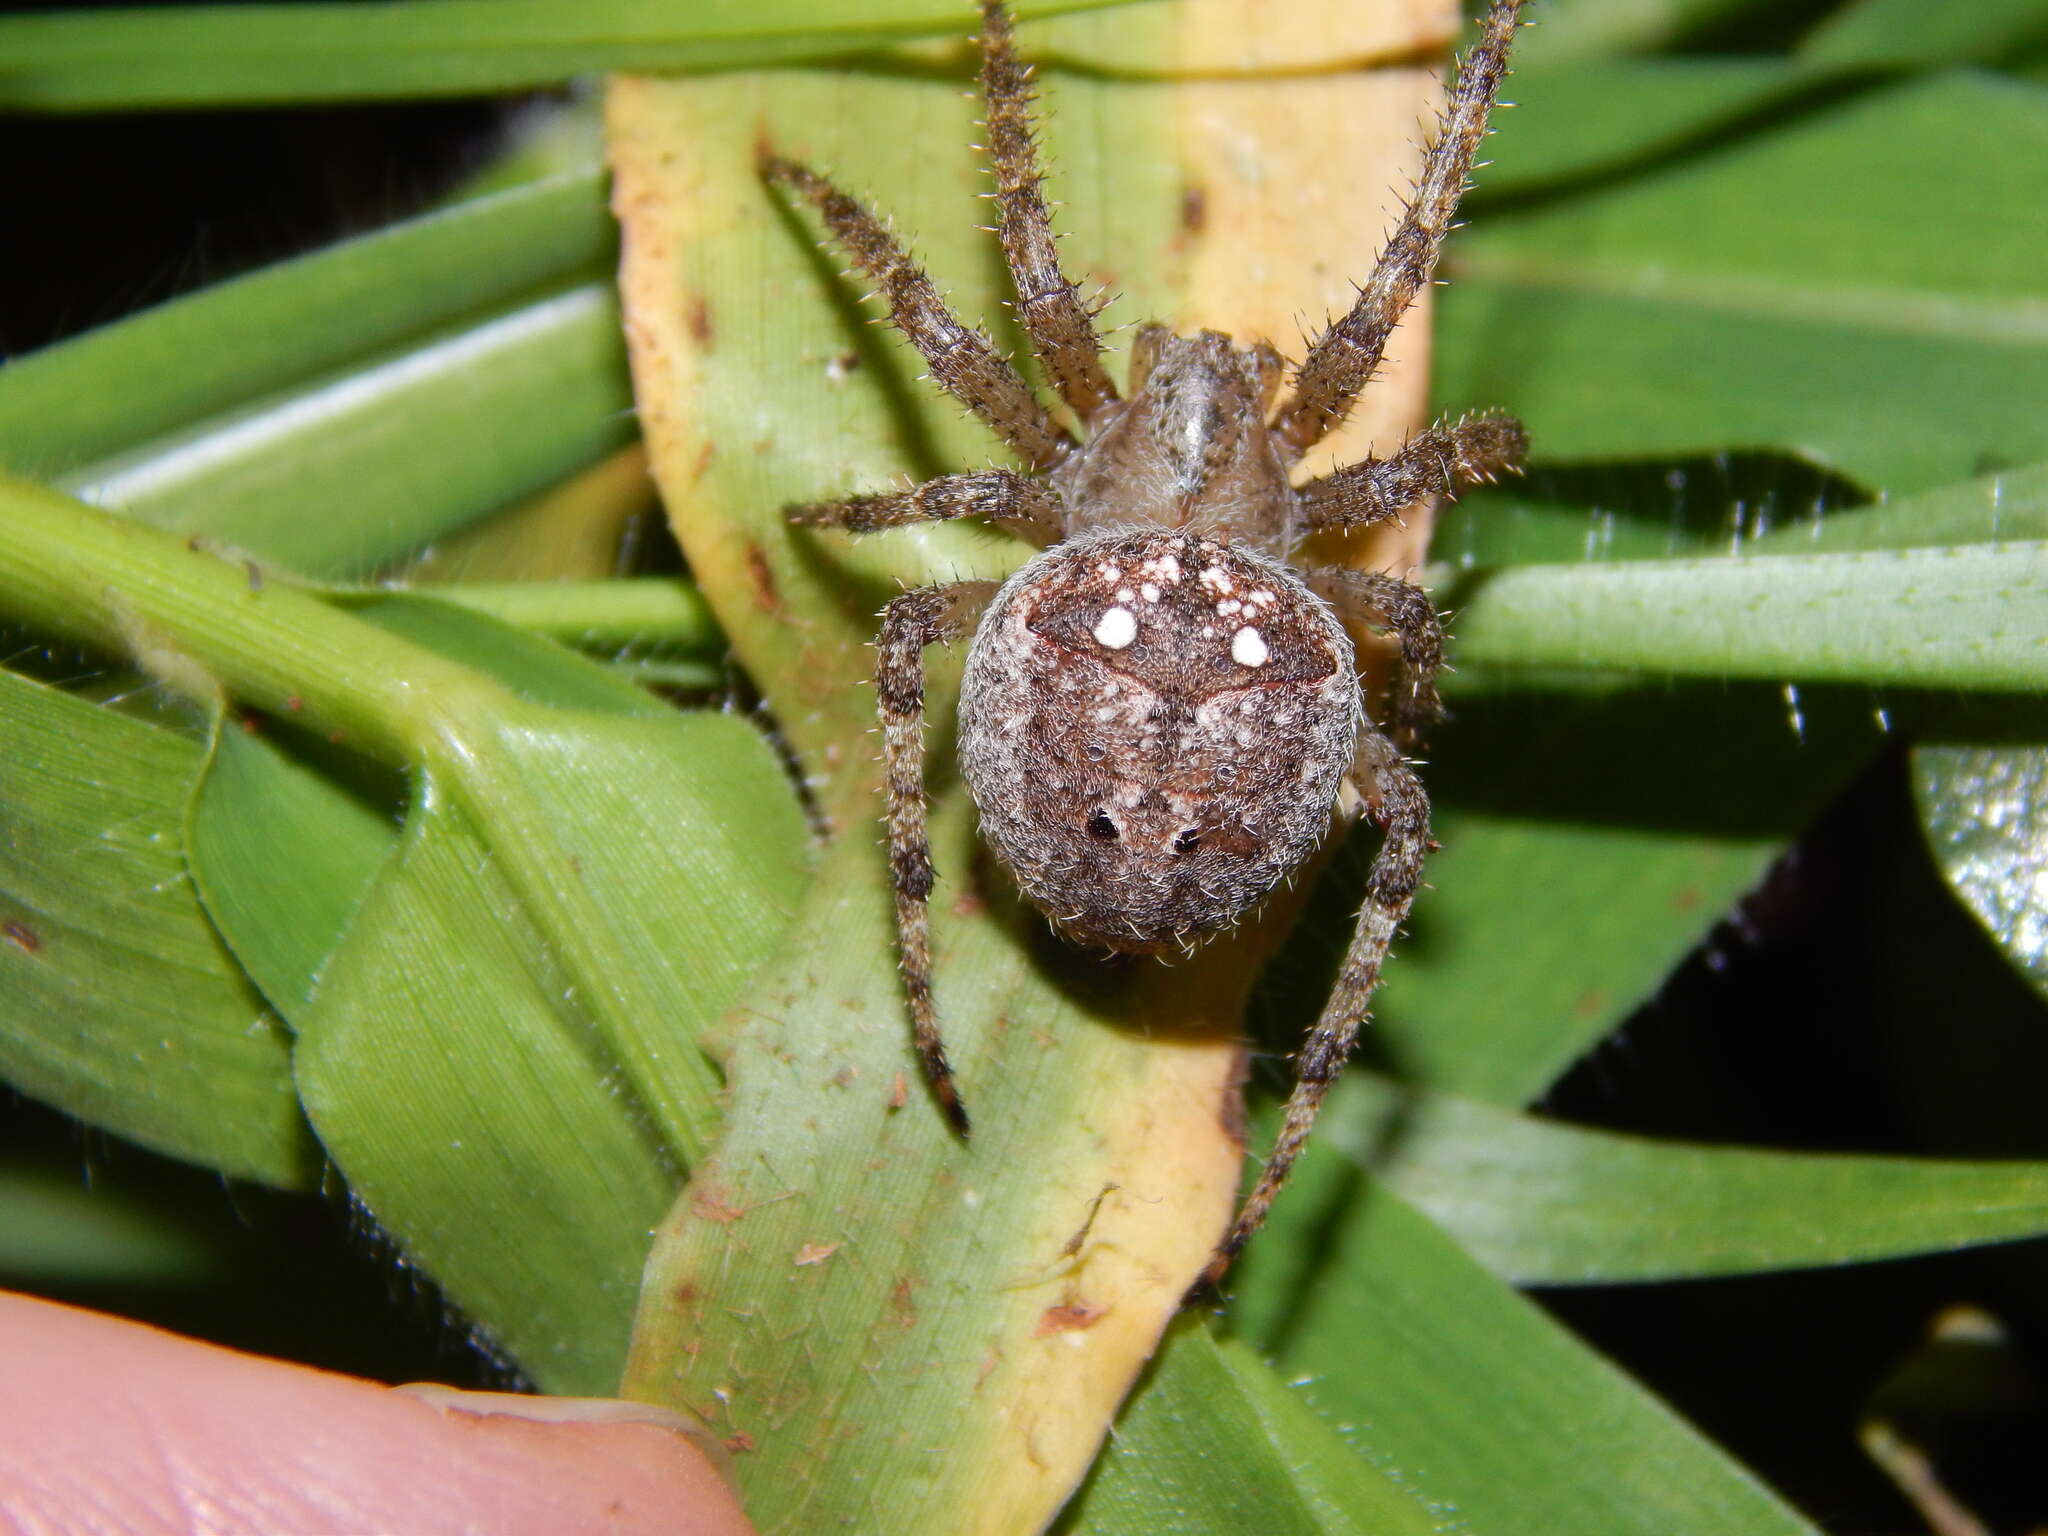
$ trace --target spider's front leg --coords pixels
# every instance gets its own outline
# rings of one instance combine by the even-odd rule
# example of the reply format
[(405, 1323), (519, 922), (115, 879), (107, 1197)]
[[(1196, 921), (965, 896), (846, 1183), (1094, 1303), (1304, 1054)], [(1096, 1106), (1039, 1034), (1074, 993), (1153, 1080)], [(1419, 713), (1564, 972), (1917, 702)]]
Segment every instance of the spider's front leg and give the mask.
[(1309, 1136), (1325, 1095), (1342, 1068), (1369, 1014), (1369, 1004), (1394, 938), (1411, 905), (1430, 848), (1429, 803), (1420, 781), (1390, 740), (1369, 724), (1364, 725), (1352, 774), (1367, 789), (1372, 816), (1385, 827), (1385, 837), (1368, 877), (1366, 894), (1351, 941), (1329, 999), (1298, 1054), (1296, 1084), (1286, 1106), (1276, 1143), (1230, 1230), (1190, 1294), (1191, 1298), (1212, 1292), (1237, 1254), (1262, 1224)]
[(1302, 534), (1332, 528), (1360, 528), (1399, 518), (1404, 512), (1438, 496), (1449, 500), (1473, 485), (1491, 483), (1504, 473), (1520, 473), (1528, 448), (1527, 430), (1515, 418), (1490, 412), (1432, 426), (1415, 434), (1390, 459), (1368, 459), (1305, 483), (1298, 492)]
[(964, 581), (914, 589), (893, 599), (885, 609), (877, 642), (876, 687), (884, 741), (886, 820), (899, 939), (899, 961), (912, 1017), (915, 1044), (928, 1080), (945, 1113), (963, 1136), (970, 1129), (939, 1030), (933, 997), (928, 902), (934, 879), (927, 826), (927, 803), (924, 785), (924, 648), (956, 640), (971, 628), (997, 589), (992, 581)]
[(924, 357), (933, 380), (995, 430), (1035, 469), (1048, 469), (1062, 461), (1075, 445), (1072, 436), (1060, 426), (982, 331), (964, 324), (954, 315), (928, 277), (873, 213), (808, 167), (773, 154), (763, 154), (759, 165), (764, 178), (793, 188), (817, 209), (840, 246), (876, 285), (889, 305), (891, 321)]
[(1010, 530), (1043, 549), (1062, 536), (1062, 515), (1058, 501), (1044, 485), (1028, 476), (1004, 469), (983, 472), (940, 476), (905, 491), (860, 496), (834, 502), (791, 507), (787, 515), (798, 525), (841, 527), (858, 534), (920, 522), (976, 518)]
[(1297, 374), (1293, 391), (1274, 419), (1273, 428), (1294, 457), (1326, 437), (1348, 414), (1355, 397), (1378, 369), (1393, 331), (1433, 272), (1487, 128), (1488, 116), (1506, 72), (1509, 52), (1519, 19), (1521, 0), (1492, 0), (1480, 24), (1480, 40), (1461, 62), (1449, 101), (1414, 194), (1351, 310), (1317, 337)]

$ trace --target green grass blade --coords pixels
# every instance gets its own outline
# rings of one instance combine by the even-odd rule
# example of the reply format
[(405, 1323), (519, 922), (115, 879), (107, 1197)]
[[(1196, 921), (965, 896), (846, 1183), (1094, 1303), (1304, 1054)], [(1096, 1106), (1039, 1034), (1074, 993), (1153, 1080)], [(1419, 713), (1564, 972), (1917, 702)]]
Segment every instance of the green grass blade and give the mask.
[(2048, 464), (2032, 464), (1945, 485), (1878, 505), (1819, 519), (1798, 521), (1762, 534), (1744, 546), (1749, 553), (1811, 553), (1890, 549), (1920, 549), (1974, 543), (2036, 543), (2048, 540)]
[(130, 1286), (188, 1286), (219, 1283), (229, 1269), (217, 1233), (197, 1227), (144, 1192), (106, 1187), (77, 1170), (37, 1166), (17, 1156), (0, 1165), (0, 1210), (7, 1214), (0, 1226), (0, 1271), (12, 1287), (42, 1291)]
[(1800, 97), (1830, 75), (1775, 58), (1712, 56), (1574, 58), (1547, 65), (1542, 45), (1549, 21), (1530, 31), (1510, 93), (1536, 108), (1498, 113), (1486, 169), (1467, 206), (1476, 227), (1483, 229), (1489, 220), (1488, 203), (1499, 197), (1639, 165), (1704, 142), (1760, 113)]
[(1863, 68), (1938, 65), (1999, 59), (2048, 37), (2048, 8), (2038, 0), (1975, 0), (1967, 5), (1927, 6), (1912, 0), (1856, 0), (1836, 11), (1804, 39), (1799, 53), (1803, 58), (1832, 66)]
[[(412, 598), (382, 604), (389, 627), (375, 626), (281, 580), (252, 588), (243, 567), (176, 537), (25, 486), (5, 485), (0, 516), (14, 558), (0, 567), (0, 611), (108, 650), (126, 649), (189, 695), (227, 694), (413, 771), (416, 781), (404, 850), (382, 869), (300, 1019), (299, 1085), (329, 1151), (391, 1231), (546, 1382), (602, 1391), (623, 1347), (624, 1310), (651, 1219), (717, 1124), (720, 1084), (701, 1036), (776, 942), (806, 878), (804, 818), (767, 744), (738, 718), (674, 716), (590, 663), (472, 613)], [(265, 872), (249, 847), (215, 847), (209, 889), (245, 880), (241, 943)], [(609, 1255), (565, 1315), (557, 1287), (594, 1252)], [(489, 674), (400, 636), (401, 628), (490, 663)]]
[(1434, 1507), (1452, 1509), (1476, 1532), (1570, 1532), (1574, 1536), (1665, 1536), (1684, 1530), (1727, 1536), (1812, 1535), (1808, 1525), (1683, 1421), (1479, 1264), (1397, 1195), (1345, 1173), (1332, 1153), (1313, 1148), (1288, 1197), (1295, 1209), (1335, 1216), (1316, 1245), (1275, 1242), (1276, 1230), (1249, 1252), (1239, 1277), (1239, 1326), (1288, 1376), (1306, 1378), (1302, 1396), (1329, 1422), (1342, 1425), (1360, 1452)]
[(1873, 484), (1904, 492), (1980, 471), (1986, 461), (2016, 463), (2048, 458), (2048, 424), (2033, 405), (2048, 389), (2048, 294), (2032, 233), (2032, 213), (2048, 196), (2048, 101), (2025, 84), (1953, 73), (1856, 98), (1773, 133), (1729, 145), (1548, 207), (1505, 213), (1453, 243), (1439, 330), (1438, 397), (1459, 407), (1495, 402), (1523, 415), (1542, 459), (1671, 458), (1741, 446), (1786, 448)]
[(1248, 1347), (1235, 1340), (1218, 1340), (1200, 1324), (1188, 1318), (1175, 1326), (1079, 1497), (1054, 1528), (1062, 1536), (1228, 1536), (1255, 1530), (1265, 1536), (1430, 1536), (1447, 1528), (1423, 1503), (1359, 1456), (1341, 1434), (1320, 1419)]
[[(664, 73), (742, 67), (848, 53), (925, 34), (958, 32), (967, 22), (953, 0), (872, 0), (859, 6), (821, 7), (816, 0), (702, 0), (684, 10), (649, 0), (594, 0), (569, 8), (544, 0), (418, 0), (351, 12), (326, 4), (269, 4), (20, 16), (0, 20), (0, 108), (51, 111), (266, 103), (524, 91), (558, 84), (578, 74), (617, 71)], [(1022, 0), (1020, 14), (1047, 15), (1092, 8), (1112, 0)]]
[[(1642, 1004), (1809, 820), (1887, 740), (1862, 699), (1819, 695), (1806, 700), (1803, 739), (1776, 689), (1656, 686), (1604, 691), (1463, 694), (1433, 743), (1428, 771), (1440, 851), (1429, 860), (1427, 899), (1418, 901), (1391, 965), (1361, 1049), (1403, 1078), (1512, 1107), (1527, 1102)], [(1261, 991), (1275, 1019), (1274, 1048), (1290, 1050), (1325, 995), (1361, 894), (1372, 838), (1353, 837)]]
[[(617, 1387), (649, 1234), (673, 1199), (681, 1167), (659, 1133), (663, 1123), (622, 1094), (611, 1039), (559, 925), (523, 885), (504, 822), (525, 819), (502, 799), (478, 799), (427, 778), (398, 859), (378, 881), (327, 970), (303, 1025), (296, 1071), (309, 1113), (353, 1189), (413, 1256), (548, 1390), (601, 1395)], [(580, 818), (535, 795), (559, 842), (551, 878), (588, 889), (613, 929), (578, 941), (619, 966), (677, 978), (659, 993), (665, 1012), (646, 1021), (671, 1057), (698, 1053), (698, 1037), (733, 998), (740, 978), (774, 946), (779, 912), (802, 883), (801, 824), (766, 747), (743, 721), (708, 716), (584, 725), (555, 739), (574, 771), (547, 789), (590, 803)], [(609, 731), (659, 742), (660, 757), (623, 757)], [(539, 733), (530, 720), (498, 752), (533, 751)], [(634, 901), (650, 908), (637, 930), (617, 909)], [(659, 962), (633, 948), (639, 934), (665, 947)], [(668, 846), (652, 840), (648, 820), (659, 820)], [(580, 820), (586, 841), (562, 829)]]
[(633, 430), (615, 302), (607, 285), (593, 283), (568, 289), (381, 357), (352, 370), (82, 469), (65, 478), (66, 489), (155, 525), (214, 538), (300, 573), (331, 578), (356, 578), (489, 510), (553, 482), (629, 439)]
[(212, 930), (188, 879), (184, 853), (185, 801), (200, 767), (201, 749), (188, 739), (0, 671), (0, 843), (9, 850), (0, 895), (6, 925), (0, 960), (0, 1078), (31, 1095), (158, 1150), (265, 1183), (307, 1188), (318, 1181), (320, 1159), (291, 1089), (288, 1038)]
[(611, 257), (615, 241), (603, 207), (602, 178), (594, 171), (522, 187), (395, 225), (209, 288), (8, 363), (0, 372), (0, 454), (11, 471), (45, 478), (74, 472), (92, 462), (355, 364), (467, 318), (487, 314), (578, 275), (597, 275)]
[(289, 1026), (295, 1028), (310, 1000), (325, 961), (397, 840), (397, 826), (389, 804), (377, 804), (258, 735), (254, 716), (247, 732), (223, 712), (217, 715), (209, 755), (192, 802), (187, 831), (191, 875), (215, 924), (240, 964)]
[(2019, 543), (1833, 554), (1520, 567), (1466, 578), (1445, 594), (1458, 610), (1458, 655), (1463, 662), (1499, 669), (1613, 668), (1694, 676), (2005, 690), (2048, 688), (2048, 542)]
[(1317, 1127), (1320, 1143), (1381, 1177), (1499, 1275), (1521, 1284), (1603, 1283), (1697, 1277), (1858, 1262), (2033, 1237), (2048, 1232), (2048, 1164), (1773, 1152), (1655, 1140), (1569, 1126), (1467, 1100), (1404, 1088), (1372, 1073), (1354, 1072), (1339, 1086)]

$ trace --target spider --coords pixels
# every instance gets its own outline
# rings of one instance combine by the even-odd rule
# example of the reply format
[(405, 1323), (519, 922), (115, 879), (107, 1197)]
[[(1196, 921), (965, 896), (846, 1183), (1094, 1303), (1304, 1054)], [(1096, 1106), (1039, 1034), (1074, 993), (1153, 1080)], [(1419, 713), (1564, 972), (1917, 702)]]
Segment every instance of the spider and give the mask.
[[(1439, 711), (1440, 620), (1424, 591), (1390, 574), (1288, 562), (1315, 530), (1364, 527), (1520, 466), (1527, 436), (1513, 418), (1484, 413), (1419, 431), (1398, 452), (1292, 486), (1288, 469), (1341, 422), (1377, 368), (1390, 333), (1434, 270), (1505, 70), (1522, 0), (1491, 0), (1477, 44), (1464, 59), (1414, 194), (1353, 307), (1315, 340), (1280, 401), (1285, 362), (1271, 345), (1147, 324), (1134, 333), (1126, 394), (1105, 372), (1093, 313), (1058, 263), (1032, 132), (1030, 79), (1000, 0), (982, 0), (981, 77), (1001, 243), (1033, 353), (1080, 431), (1062, 424), (981, 331), (962, 324), (883, 222), (812, 169), (764, 150), (761, 173), (811, 203), (943, 387), (1004, 439), (1026, 467), (939, 476), (909, 490), (791, 508), (793, 522), (863, 533), (921, 521), (976, 517), (1013, 531), (1041, 551), (1007, 582), (956, 581), (903, 592), (882, 613), (876, 672), (900, 961), (916, 1047), (937, 1100), (961, 1135), (969, 1128), (934, 1009), (927, 903), (934, 884), (923, 781), (924, 648), (972, 635), (959, 704), (959, 759), (988, 841), (1031, 901), (1067, 939), (1124, 954), (1185, 950), (1247, 915), (1322, 842), (1347, 776), (1385, 833), (1332, 995), (1297, 1056), (1297, 1077), (1274, 1148), (1196, 1289), (1212, 1287), (1266, 1215), (1363, 1023), (1385, 956), (1414, 896), (1430, 841), (1428, 796), (1403, 753)], [(1402, 671), (1385, 730), (1368, 718), (1344, 616), (1398, 636)]]

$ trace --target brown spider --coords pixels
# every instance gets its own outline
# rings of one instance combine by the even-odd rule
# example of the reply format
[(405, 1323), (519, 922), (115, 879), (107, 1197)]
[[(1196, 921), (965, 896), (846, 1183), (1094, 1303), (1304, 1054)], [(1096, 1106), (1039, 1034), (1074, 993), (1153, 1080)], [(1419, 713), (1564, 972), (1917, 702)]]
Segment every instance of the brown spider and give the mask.
[[(1424, 591), (1389, 574), (1287, 563), (1310, 532), (1384, 522), (1421, 502), (1519, 467), (1527, 439), (1514, 419), (1486, 414), (1420, 431), (1392, 458), (1360, 462), (1294, 488), (1288, 468), (1342, 421), (1379, 364), (1388, 337), (1434, 269), (1504, 73), (1521, 0), (1492, 0), (1479, 42), (1464, 60), (1414, 196), (1350, 312), (1318, 336), (1276, 413), (1284, 361), (1270, 345), (1144, 325), (1134, 337), (1127, 399), (1104, 371), (1091, 311), (1058, 264), (1029, 118), (1029, 69), (1018, 60), (1001, 0), (983, 0), (982, 72), (1001, 241), (1033, 352), (1082, 431), (1065, 428), (983, 334), (955, 319), (924, 273), (871, 212), (805, 166), (764, 154), (762, 172), (810, 200), (944, 388), (1010, 444), (1028, 468), (941, 476), (911, 490), (791, 509), (793, 521), (865, 532), (921, 521), (977, 516), (1019, 533), (1042, 551), (1006, 583), (959, 580), (898, 595), (881, 617), (876, 678), (885, 742), (887, 818), (904, 979), (919, 1053), (938, 1100), (963, 1135), (968, 1127), (933, 1008), (927, 903), (933, 885), (923, 781), (923, 648), (973, 632), (959, 707), (960, 761), (987, 838), (1030, 899), (1068, 939), (1130, 954), (1187, 948), (1244, 917), (1318, 847), (1347, 774), (1385, 832), (1348, 952), (1329, 1000), (1298, 1056), (1298, 1077), (1275, 1148), (1201, 1281), (1212, 1286), (1266, 1214), (1363, 1022), (1386, 952), (1409, 908), (1430, 843), (1428, 797), (1401, 751), (1439, 711), (1440, 622)], [(1389, 628), (1399, 639), (1403, 675), (1387, 733), (1368, 720), (1342, 613)]]

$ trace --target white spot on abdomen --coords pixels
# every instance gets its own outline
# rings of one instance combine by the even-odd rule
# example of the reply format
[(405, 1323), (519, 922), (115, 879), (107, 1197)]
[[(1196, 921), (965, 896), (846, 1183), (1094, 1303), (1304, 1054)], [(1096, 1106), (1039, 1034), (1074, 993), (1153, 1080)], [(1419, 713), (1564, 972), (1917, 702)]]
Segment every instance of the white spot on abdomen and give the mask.
[[(1231, 658), (1240, 665), (1254, 668), (1264, 665), (1269, 658), (1269, 650), (1260, 632), (1255, 627), (1245, 626), (1236, 631), (1231, 640)], [(1098, 626), (1097, 637), (1101, 639), (1101, 630)]]
[[(1112, 606), (1104, 611), (1092, 631), (1094, 639), (1106, 648), (1120, 650), (1130, 645), (1136, 639), (1137, 627), (1134, 615), (1123, 606)], [(1260, 644), (1260, 660), (1264, 661), (1264, 646)]]

